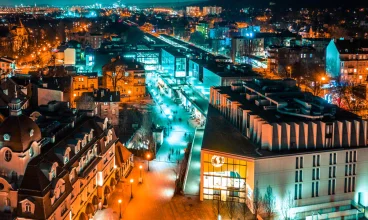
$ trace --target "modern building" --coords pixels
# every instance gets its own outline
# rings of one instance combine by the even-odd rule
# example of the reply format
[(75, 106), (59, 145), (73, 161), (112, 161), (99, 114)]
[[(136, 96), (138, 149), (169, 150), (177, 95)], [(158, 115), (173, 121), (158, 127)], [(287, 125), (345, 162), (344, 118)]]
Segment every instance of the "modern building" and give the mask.
[(354, 83), (366, 82), (368, 75), (368, 40), (362, 39), (339, 40), (335, 39), (336, 40), (331, 40), (327, 47), (326, 52), (326, 73), (333, 78), (338, 78), (345, 82)]
[(68, 103), (56, 102), (51, 102), (29, 112), (31, 117), (26, 116), (21, 109), (21, 102), (16, 96), (9, 105), (10, 115), (0, 124), (0, 155), (0, 215), (2, 219), (46, 219), (50, 220), (73, 219), (91, 219), (96, 211), (108, 205), (107, 200), (112, 193), (117, 181), (121, 178), (123, 169), (127, 163), (130, 168), (133, 163), (131, 155), (126, 154), (107, 119), (102, 119), (94, 116), (93, 112), (81, 111), (68, 107)]
[(368, 122), (353, 114), (327, 103), (322, 99), (305, 92), (301, 92), (293, 79), (276, 80), (257, 79), (251, 82), (240, 83), (229, 86), (211, 87), (210, 103), (202, 145), (201, 162), (200, 199), (215, 199), (225, 201), (234, 201), (247, 204), (252, 212), (259, 206), (258, 199), (266, 194), (267, 189), (272, 189), (272, 195), (275, 199), (274, 205), (276, 218), (313, 219), (317, 217), (321, 219), (344, 218), (359, 218), (365, 216), (363, 207), (367, 205), (368, 182), (368, 174), (365, 170), (368, 150), (367, 146)]
[(205, 38), (208, 38), (209, 32), (209, 24), (207, 23), (198, 23), (196, 26), (196, 31), (200, 32)]
[(221, 14), (222, 10), (222, 7), (214, 6), (206, 6), (204, 7), (203, 8), (203, 13), (202, 11), (203, 16), (208, 15), (217, 15)]
[(180, 84), (180, 83), (185, 82), (185, 78), (187, 74), (187, 56), (178, 49), (174, 48), (164, 48), (162, 49), (161, 50), (161, 63), (162, 71), (166, 73), (175, 81)]

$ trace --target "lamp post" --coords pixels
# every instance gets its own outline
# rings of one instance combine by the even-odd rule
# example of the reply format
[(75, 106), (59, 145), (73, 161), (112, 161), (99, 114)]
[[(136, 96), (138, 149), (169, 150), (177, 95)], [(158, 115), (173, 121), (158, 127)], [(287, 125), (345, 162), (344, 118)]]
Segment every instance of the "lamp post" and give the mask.
[(131, 187), (131, 197), (129, 198), (133, 199), (132, 189), (132, 185), (134, 180), (132, 179), (130, 179)]
[(149, 153), (148, 153), (146, 157), (147, 157), (148, 167), (148, 171), (150, 171), (149, 161), (151, 156)]
[(128, 94), (129, 100), (130, 102), (131, 91), (129, 90), (128, 92), (129, 96)]
[(140, 171), (140, 175), (139, 182), (142, 183), (142, 165), (139, 166)]
[(119, 206), (119, 219), (122, 219), (121, 208), (122, 200), (120, 199), (118, 200)]
[(292, 71), (291, 66), (288, 66), (287, 68), (289, 72), (290, 77), (291, 79)]

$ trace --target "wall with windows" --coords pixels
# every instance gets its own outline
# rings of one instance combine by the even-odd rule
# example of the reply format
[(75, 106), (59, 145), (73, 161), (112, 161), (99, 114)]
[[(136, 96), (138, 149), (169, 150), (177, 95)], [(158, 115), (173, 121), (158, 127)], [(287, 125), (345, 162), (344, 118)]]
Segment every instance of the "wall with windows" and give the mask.
[[(261, 195), (264, 195), (268, 186), (271, 186), (276, 199), (277, 206), (279, 211), (287, 195), (291, 195), (294, 200), (297, 207), (333, 202), (354, 200), (358, 203), (364, 204), (367, 199), (368, 186), (366, 183), (368, 180), (368, 171), (366, 168), (368, 165), (368, 148), (359, 148), (357, 149), (318, 152), (296, 155), (255, 160), (254, 182), (259, 188)], [(295, 208), (296, 212), (302, 208)]]

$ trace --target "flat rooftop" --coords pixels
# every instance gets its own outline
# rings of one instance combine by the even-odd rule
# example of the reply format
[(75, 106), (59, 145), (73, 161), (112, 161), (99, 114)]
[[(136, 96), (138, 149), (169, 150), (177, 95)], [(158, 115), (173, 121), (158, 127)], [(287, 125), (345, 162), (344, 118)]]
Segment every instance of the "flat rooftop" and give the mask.
[(202, 150), (213, 151), (214, 153), (218, 152), (246, 158), (251, 159), (264, 159), (268, 158), (285, 156), (294, 155), (299, 155), (309, 153), (336, 151), (340, 150), (342, 151), (355, 149), (360, 147), (350, 147), (328, 148), (316, 148), (302, 149), (292, 149), (277, 151), (262, 150), (260, 147), (252, 143), (249, 139), (242, 135), (240, 131), (237, 129), (216, 109), (213, 106), (209, 105), (208, 109), (207, 120), (204, 132), (202, 146)]
[[(262, 89), (270, 88), (270, 91), (263, 91), (254, 84), (246, 82), (245, 85), (255, 90), (261, 90), (260, 92), (264, 94), (275, 102), (282, 104), (288, 104), (281, 109), (285, 112), (291, 113), (298, 112), (304, 116), (314, 116), (320, 113), (324, 117), (319, 119), (313, 119), (292, 114), (283, 114), (277, 110), (277, 106), (273, 103), (266, 105), (261, 104), (257, 105), (254, 101), (267, 100), (262, 98), (257, 98), (250, 100), (246, 99), (247, 94), (254, 95), (245, 90), (239, 91), (235, 91), (229, 86), (213, 87), (218, 90), (220, 94), (226, 94), (229, 98), (230, 101), (235, 101), (241, 104), (240, 107), (251, 111), (269, 123), (293, 122), (308, 121), (315, 121), (317, 120), (326, 122), (340, 120), (359, 120), (360, 117), (352, 113), (337, 107), (324, 101), (318, 97), (312, 98), (314, 97), (311, 93), (299, 91), (299, 87), (287, 88), (283, 85), (278, 85), (280, 89), (284, 89), (283, 91), (275, 92), (272, 88), (272, 84), (267, 84), (262, 85)], [(304, 102), (311, 106), (310, 114), (302, 113), (302, 109), (305, 109)], [(273, 106), (274, 108), (265, 109), (264, 106)]]

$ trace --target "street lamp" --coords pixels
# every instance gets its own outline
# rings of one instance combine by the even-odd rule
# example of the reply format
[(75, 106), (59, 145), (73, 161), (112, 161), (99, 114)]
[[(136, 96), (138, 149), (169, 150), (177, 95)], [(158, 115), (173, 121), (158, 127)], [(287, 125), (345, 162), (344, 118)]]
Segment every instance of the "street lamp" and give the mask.
[(147, 157), (148, 167), (148, 171), (150, 171), (149, 161), (151, 156), (149, 153), (148, 153), (146, 157)]
[(133, 199), (132, 189), (132, 185), (134, 180), (132, 179), (130, 179), (131, 187), (131, 197), (129, 198)]
[(291, 72), (291, 66), (288, 66), (287, 68), (289, 72), (290, 76), (291, 79), (292, 70)]
[(129, 100), (130, 102), (131, 91), (129, 90), (128, 92), (129, 96), (128, 94)]
[(120, 215), (119, 219), (122, 219), (121, 208), (122, 200), (120, 199), (118, 200), (119, 206), (119, 214), (120, 212), (119, 217)]
[(142, 165), (139, 166), (140, 171), (140, 175), (139, 182), (142, 183)]

